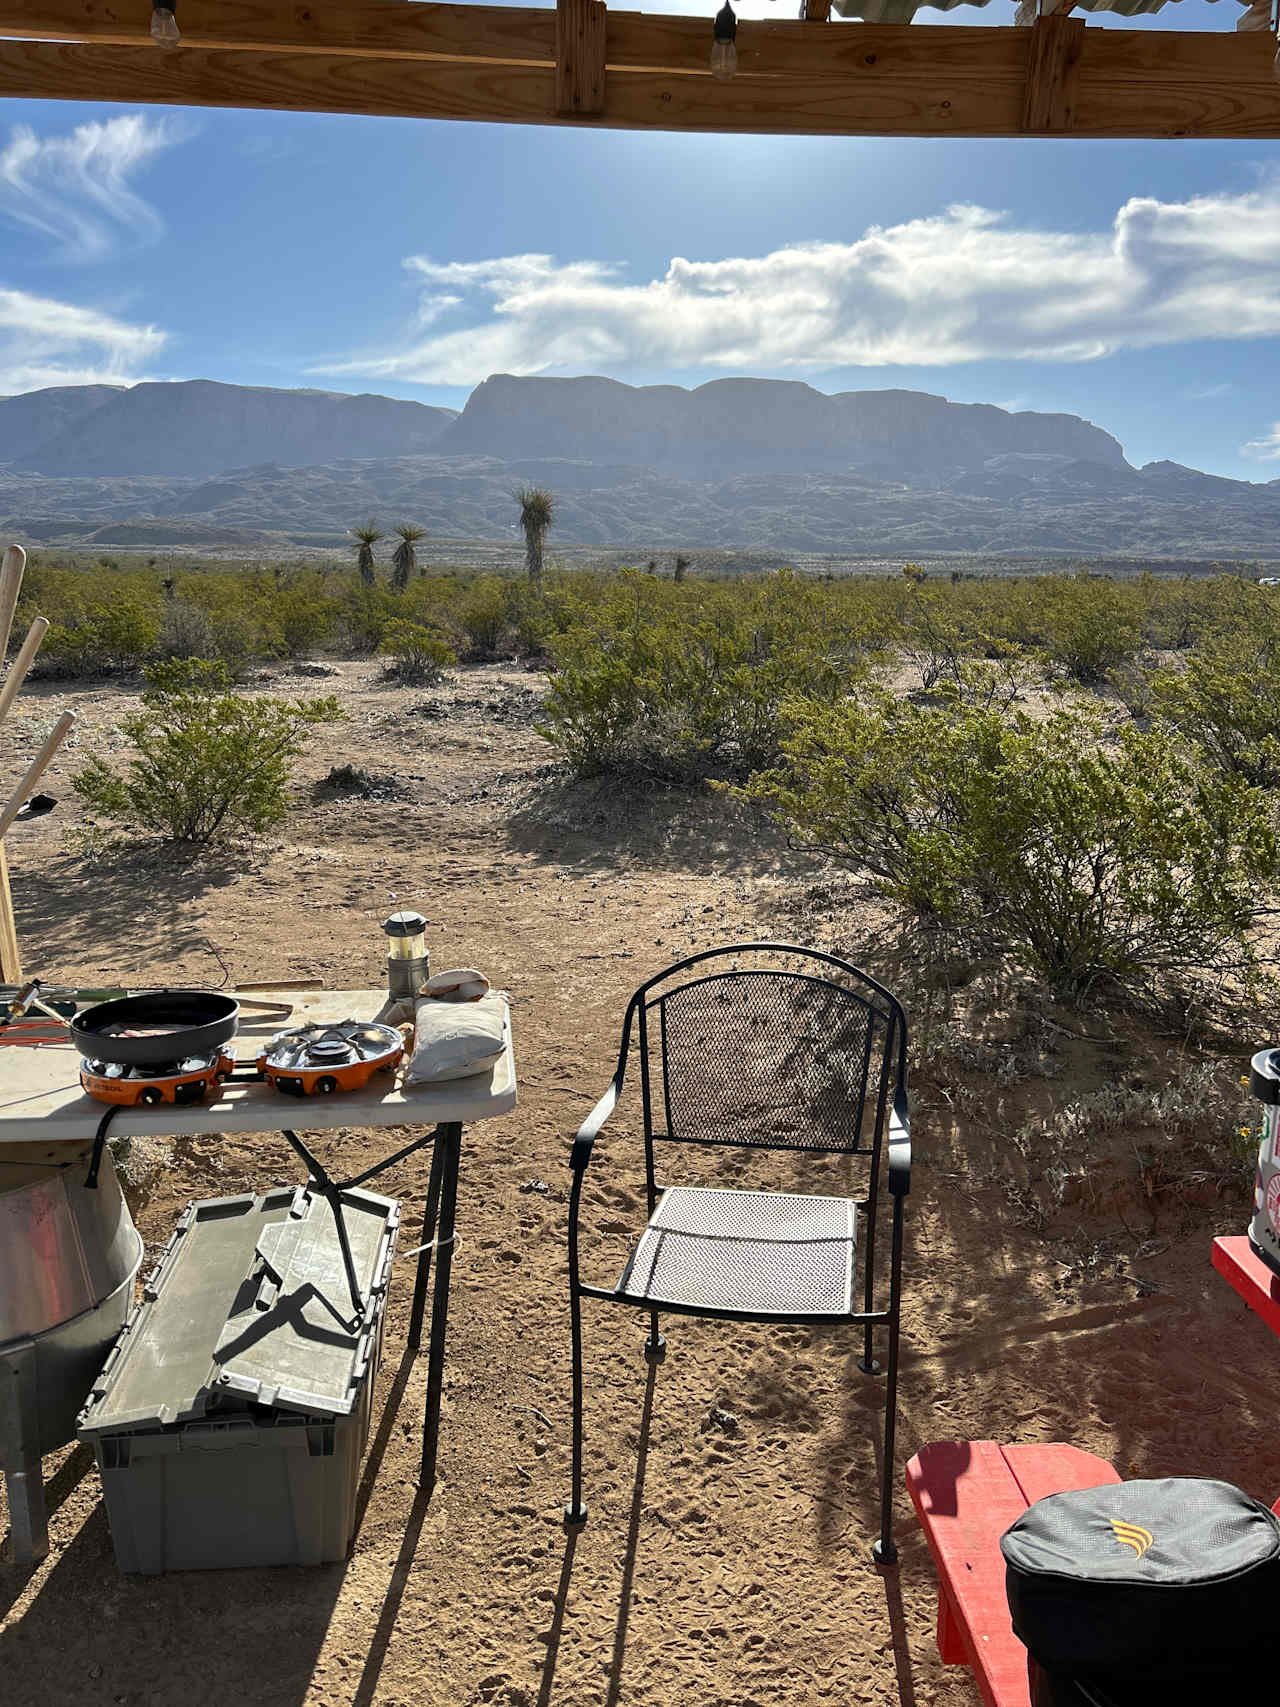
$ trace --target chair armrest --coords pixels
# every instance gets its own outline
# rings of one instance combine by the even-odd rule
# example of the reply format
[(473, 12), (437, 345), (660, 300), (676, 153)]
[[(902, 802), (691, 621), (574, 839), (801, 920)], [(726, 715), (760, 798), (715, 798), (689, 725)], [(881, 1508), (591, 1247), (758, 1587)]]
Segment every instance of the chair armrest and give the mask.
[(910, 1191), (911, 1152), (909, 1110), (905, 1090), (900, 1089), (895, 1095), (889, 1123), (888, 1170), (889, 1193), (897, 1197), (905, 1197)]
[(574, 1139), (570, 1159), (570, 1168), (577, 1173), (585, 1170), (590, 1160), (593, 1145), (602, 1127), (617, 1105), (622, 1088), (622, 1075), (621, 1070), (615, 1077), (579, 1129)]

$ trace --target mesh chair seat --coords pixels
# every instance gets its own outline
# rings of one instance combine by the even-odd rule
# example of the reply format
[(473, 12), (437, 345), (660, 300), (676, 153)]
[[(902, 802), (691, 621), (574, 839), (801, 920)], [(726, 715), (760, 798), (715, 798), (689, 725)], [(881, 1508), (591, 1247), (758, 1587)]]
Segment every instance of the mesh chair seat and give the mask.
[(618, 1284), (617, 1293), (633, 1303), (754, 1316), (845, 1318), (852, 1314), (857, 1212), (853, 1199), (728, 1189), (672, 1187), (663, 1194)]

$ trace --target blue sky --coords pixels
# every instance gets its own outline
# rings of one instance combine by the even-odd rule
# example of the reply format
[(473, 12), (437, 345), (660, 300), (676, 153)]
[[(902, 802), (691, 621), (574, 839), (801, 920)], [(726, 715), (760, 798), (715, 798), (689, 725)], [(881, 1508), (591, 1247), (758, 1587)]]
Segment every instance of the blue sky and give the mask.
[[(825, 391), (900, 386), (1013, 407), (1078, 412), (1117, 434), (1135, 463), (1164, 457), (1251, 480), (1280, 478), (1280, 143), (965, 142), (669, 136), (280, 114), (0, 101), (0, 394), (83, 380), (204, 377), (240, 383), (374, 391), (456, 406), (491, 371), (603, 372), (634, 383), (695, 383), (737, 372), (801, 379)], [(1159, 27), (1233, 29), (1238, 6), (1185, 0), (1161, 13)], [(948, 21), (1004, 22), (1005, 0), (984, 11), (953, 13)], [(781, 16), (766, 0), (744, 0), (741, 16)], [(691, 10), (690, 0), (666, 0), (651, 10)]]

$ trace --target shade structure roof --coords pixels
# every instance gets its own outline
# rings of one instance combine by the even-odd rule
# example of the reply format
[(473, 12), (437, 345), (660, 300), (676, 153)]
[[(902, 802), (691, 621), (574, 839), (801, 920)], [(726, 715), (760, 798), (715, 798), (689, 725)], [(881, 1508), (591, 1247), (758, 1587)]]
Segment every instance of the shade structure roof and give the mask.
[[(738, 23), (736, 76), (710, 75), (713, 0), (696, 17), (609, 10), (603, 0), (557, 0), (555, 7), (444, 4), (417, 0), (174, 0), (182, 40), (174, 47), (151, 40), (149, 0), (0, 0), (0, 97), (290, 110), (512, 123), (723, 133), (978, 137), (1066, 135), (1082, 138), (1280, 138), (1280, 85), (1274, 75), (1269, 0), (1223, 5), (1247, 27), (1205, 32), (1090, 27), (1060, 0), (1023, 0), (1018, 28), (1010, 0), (974, 12), (975, 23), (912, 24), (919, 0), (835, 0), (863, 21), (829, 23), (830, 0), (804, 0), (805, 18)], [(1151, 11), (1162, 0), (1083, 0), (1085, 6)]]

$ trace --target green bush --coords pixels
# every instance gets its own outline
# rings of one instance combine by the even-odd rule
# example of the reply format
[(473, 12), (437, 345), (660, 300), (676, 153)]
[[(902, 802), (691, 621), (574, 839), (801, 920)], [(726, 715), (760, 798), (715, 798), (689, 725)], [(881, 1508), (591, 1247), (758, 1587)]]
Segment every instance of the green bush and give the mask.
[(160, 613), (130, 591), (122, 588), (114, 597), (100, 593), (91, 600), (87, 597), (76, 611), (67, 611), (67, 620), (53, 622), (40, 650), (40, 662), (44, 673), (69, 677), (88, 677), (134, 670), (152, 654), (161, 630)]
[(1197, 747), (1214, 767), (1264, 789), (1280, 786), (1280, 633), (1253, 637), (1237, 636), (1215, 640), (1189, 656), (1182, 671), (1157, 671), (1147, 679), (1150, 712)]
[(787, 572), (745, 587), (724, 589), (672, 582), (628, 570), (549, 642), (556, 668), (540, 733), (559, 747), (580, 773), (634, 769), (676, 780), (747, 776), (777, 755), (782, 702), (788, 693), (831, 694), (854, 667), (849, 659), (836, 656), (823, 619), (822, 595)]
[(141, 710), (123, 720), (121, 728), (135, 749), (123, 775), (94, 757), (74, 779), (74, 790), (95, 810), (125, 826), (155, 832), (177, 842), (204, 843), (241, 831), (260, 831), (284, 819), (291, 770), (311, 727), (343, 716), (334, 697), (292, 700), (236, 693), (223, 663), (174, 659), (148, 668)]
[(1097, 686), (1115, 669), (1137, 654), (1143, 638), (1140, 598), (1131, 590), (1085, 576), (1038, 581), (1034, 584), (1040, 608), (1034, 621), (1044, 650), (1078, 685)]
[(504, 651), (510, 628), (508, 585), (499, 577), (484, 577), (473, 582), (465, 590), (456, 608), (456, 618), (464, 635), (467, 661), (486, 662), (498, 658)]
[(1038, 720), (997, 708), (916, 705), (881, 691), (836, 704), (808, 700), (792, 705), (781, 765), (753, 779), (741, 793), (764, 806), (799, 840), (875, 877), (881, 890), (922, 919), (956, 932), (976, 951), (1011, 952), (1058, 990), (1076, 994), (1107, 984), (1132, 993), (1173, 974), (1253, 967), (1250, 932), (1280, 881), (1280, 847), (1265, 796), (1242, 781), (1206, 770), (1192, 750), (1162, 731), (1144, 733), (1131, 726), (1110, 740), (1097, 713), (1072, 706)]
[(405, 683), (420, 686), (436, 686), (443, 678), (445, 669), (456, 663), (456, 656), (437, 628), (395, 619), (385, 627), (380, 649), (392, 659), (388, 674)]

